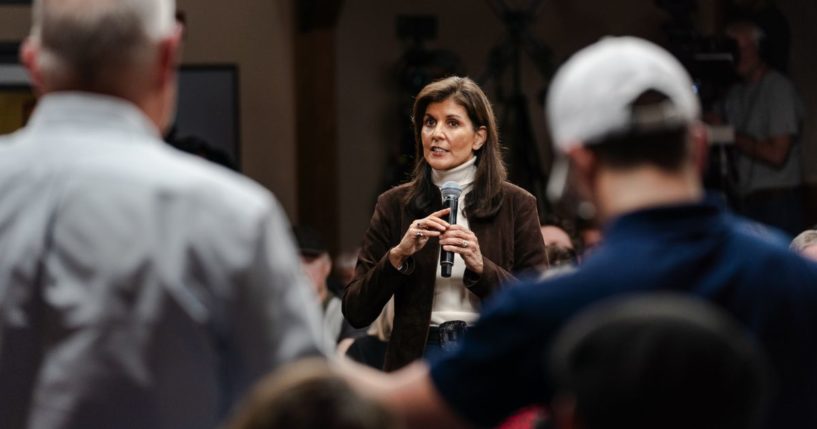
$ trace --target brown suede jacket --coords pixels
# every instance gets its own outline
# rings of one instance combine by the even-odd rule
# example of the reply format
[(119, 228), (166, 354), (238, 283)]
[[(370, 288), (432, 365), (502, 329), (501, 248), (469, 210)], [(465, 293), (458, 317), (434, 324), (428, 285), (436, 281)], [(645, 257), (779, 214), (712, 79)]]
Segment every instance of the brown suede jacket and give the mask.
[[(409, 274), (403, 274), (393, 267), (388, 258), (388, 251), (398, 244), (415, 217), (402, 202), (409, 191), (408, 185), (400, 185), (380, 195), (368, 229), (364, 237), (354, 279), (346, 287), (343, 299), (343, 313), (352, 325), (359, 328), (365, 327), (375, 320), (390, 297), (395, 296), (395, 310), (393, 331), (386, 353), (384, 369), (388, 371), (395, 370), (422, 356), (427, 338), (430, 321), (434, 288), (437, 274), (439, 245), (436, 238), (430, 239), (426, 246), (414, 255), (414, 270)], [(493, 218), (488, 220), (469, 220), (469, 227), (477, 237), (484, 260), (484, 269), (481, 275), (465, 269), (464, 284), (483, 301), (505, 284), (515, 279), (513, 274), (545, 264), (545, 246), (539, 230), (539, 222), (535, 197), (515, 185), (504, 183), (501, 209)], [(442, 209), (441, 198), (438, 206), (434, 210)]]

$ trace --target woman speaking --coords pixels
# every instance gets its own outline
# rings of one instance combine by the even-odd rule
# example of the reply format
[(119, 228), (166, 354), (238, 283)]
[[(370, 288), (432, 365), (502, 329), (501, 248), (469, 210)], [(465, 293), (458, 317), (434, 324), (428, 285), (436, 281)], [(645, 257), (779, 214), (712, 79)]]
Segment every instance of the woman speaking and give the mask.
[[(478, 318), (481, 303), (503, 284), (514, 279), (513, 274), (545, 263), (545, 250), (541, 236), (535, 198), (527, 192), (505, 181), (507, 172), (501, 158), (496, 121), (488, 99), (479, 87), (469, 78), (451, 77), (427, 85), (416, 97), (412, 118), (416, 144), (416, 163), (411, 182), (396, 187), (380, 195), (363, 241), (354, 279), (346, 286), (343, 302), (343, 313), (353, 326), (363, 327), (374, 321), (390, 298), (394, 297), (394, 317), (392, 334), (387, 348), (384, 369), (395, 370), (426, 354), (438, 352)], [(448, 223), (450, 209), (443, 207), (441, 185), (454, 181), (461, 190), (456, 210), (456, 223)], [(440, 252), (452, 252), (454, 256), (449, 278), (442, 276), (439, 268)]]

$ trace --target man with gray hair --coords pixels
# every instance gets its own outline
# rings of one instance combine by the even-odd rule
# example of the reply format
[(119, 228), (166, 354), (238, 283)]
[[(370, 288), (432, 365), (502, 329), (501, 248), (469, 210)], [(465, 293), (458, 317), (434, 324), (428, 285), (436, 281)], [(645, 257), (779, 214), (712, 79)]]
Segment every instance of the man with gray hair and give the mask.
[(320, 314), (298, 261), (285, 214), (270, 193), (246, 178), (166, 146), (160, 139), (174, 112), (180, 31), (174, 20), (174, 0), (34, 0), (32, 33), (22, 46), (21, 57), (41, 98), (28, 127), (0, 141), (0, 322), (0, 425), (5, 428), (135, 428), (174, 429), (215, 427), (251, 383), (279, 364), (302, 356), (320, 354)]

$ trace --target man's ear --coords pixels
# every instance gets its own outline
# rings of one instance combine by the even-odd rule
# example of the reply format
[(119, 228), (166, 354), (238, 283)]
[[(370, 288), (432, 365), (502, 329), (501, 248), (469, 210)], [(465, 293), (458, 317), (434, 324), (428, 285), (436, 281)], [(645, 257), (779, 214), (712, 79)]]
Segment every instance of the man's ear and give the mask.
[(487, 128), (484, 126), (480, 126), (476, 131), (475, 142), (473, 148), (474, 151), (479, 150), (483, 146), (486, 141), (487, 137)]
[(37, 93), (43, 93), (43, 83), (41, 71), (37, 60), (39, 55), (40, 47), (39, 42), (31, 37), (27, 37), (22, 44), (19, 53), (20, 61), (27, 70), (29, 74), (33, 87)]
[(157, 63), (157, 84), (163, 87), (175, 81), (176, 71), (181, 61), (181, 43), (183, 30), (181, 26), (177, 25), (171, 35), (166, 37), (160, 41), (159, 50), (159, 57)]
[(589, 186), (593, 184), (594, 178), (597, 173), (597, 159), (594, 153), (582, 146), (575, 146), (567, 151), (566, 155), (570, 160), (575, 173), (580, 180), (585, 186)]
[(699, 122), (697, 122), (690, 127), (689, 134), (690, 155), (694, 166), (700, 175), (703, 176), (707, 167), (709, 151), (709, 143), (708, 134), (705, 125)]

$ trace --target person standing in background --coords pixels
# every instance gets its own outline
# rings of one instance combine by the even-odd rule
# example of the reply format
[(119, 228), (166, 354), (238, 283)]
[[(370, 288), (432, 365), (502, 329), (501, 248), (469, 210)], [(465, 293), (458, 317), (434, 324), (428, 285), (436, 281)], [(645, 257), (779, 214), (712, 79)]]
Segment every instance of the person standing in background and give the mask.
[[(468, 78), (451, 77), (426, 85), (417, 96), (412, 110), (416, 148), (415, 170), (411, 181), (381, 194), (363, 242), (354, 280), (347, 285), (343, 301), (344, 314), (353, 326), (362, 327), (374, 322), (390, 298), (394, 297), (394, 325), (386, 353), (384, 369), (397, 369), (423, 356), (424, 351), (442, 350), (444, 338), (459, 338), (463, 329), (477, 320), (482, 302), (521, 271), (535, 268), (545, 263), (544, 245), (540, 233), (535, 196), (505, 181), (506, 170), (501, 158), (498, 131), (491, 104), (479, 86)], [(451, 181), (458, 183), (462, 189), (456, 225), (447, 223), (449, 209), (443, 209), (439, 186)], [(456, 253), (451, 277), (441, 277), (438, 269), (441, 250)]]
[(734, 128), (734, 144), (738, 151), (737, 155), (738, 191), (740, 204), (739, 211), (751, 219), (779, 228), (793, 237), (805, 227), (805, 218), (802, 191), (802, 176), (800, 136), (804, 110), (793, 84), (786, 76), (769, 66), (764, 57), (766, 35), (760, 27), (748, 21), (740, 21), (731, 24), (727, 30), (727, 35), (736, 42), (738, 51), (735, 69), (741, 80), (730, 89), (723, 104), (724, 119)]

